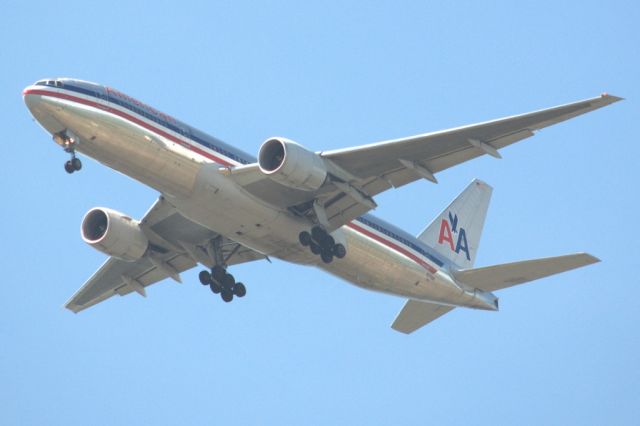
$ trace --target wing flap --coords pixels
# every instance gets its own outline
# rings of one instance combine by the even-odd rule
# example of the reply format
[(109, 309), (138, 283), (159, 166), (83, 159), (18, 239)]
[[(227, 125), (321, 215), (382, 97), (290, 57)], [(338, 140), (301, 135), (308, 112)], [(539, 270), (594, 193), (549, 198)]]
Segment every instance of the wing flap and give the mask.
[(425, 325), (454, 309), (453, 306), (442, 305), (433, 303), (413, 300), (408, 300), (397, 316), (391, 327), (395, 330), (406, 334), (410, 334)]
[(472, 269), (453, 271), (454, 278), (461, 283), (485, 291), (490, 292), (521, 284), (556, 274), (589, 265), (601, 261), (588, 253), (578, 253), (569, 255), (516, 262)]
[(500, 148), (533, 135), (533, 132), (605, 106), (623, 99), (606, 94), (594, 98), (533, 112), (441, 131), (381, 142), (357, 147), (325, 152), (321, 154), (354, 175), (363, 178), (383, 175), (391, 169), (400, 168), (396, 158), (415, 161), (426, 161), (431, 166), (430, 171), (435, 173), (484, 154), (482, 150), (469, 143), (469, 139), (490, 143), (495, 148)]
[[(66, 308), (76, 313), (88, 308), (117, 294), (123, 296), (137, 290), (127, 284), (126, 278), (133, 280), (144, 288), (168, 277), (166, 273), (157, 268), (146, 258), (141, 259), (135, 262), (127, 262), (111, 257), (101, 267), (70, 299), (65, 305)], [(179, 273), (183, 272), (193, 267), (197, 264), (185, 254), (173, 255), (173, 256), (165, 261)]]

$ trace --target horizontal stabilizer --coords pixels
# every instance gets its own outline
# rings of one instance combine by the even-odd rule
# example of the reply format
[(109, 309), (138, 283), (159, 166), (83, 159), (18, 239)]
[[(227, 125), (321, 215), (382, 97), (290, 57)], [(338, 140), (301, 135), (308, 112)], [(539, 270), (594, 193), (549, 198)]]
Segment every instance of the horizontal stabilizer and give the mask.
[(416, 330), (452, 310), (454, 307), (450, 306), (412, 300), (408, 300), (396, 318), (391, 327), (395, 330), (407, 334), (411, 333)]
[(538, 279), (599, 262), (600, 260), (586, 253), (568, 255), (523, 261), (478, 268), (453, 271), (454, 278), (459, 282), (484, 291), (490, 292), (506, 288)]

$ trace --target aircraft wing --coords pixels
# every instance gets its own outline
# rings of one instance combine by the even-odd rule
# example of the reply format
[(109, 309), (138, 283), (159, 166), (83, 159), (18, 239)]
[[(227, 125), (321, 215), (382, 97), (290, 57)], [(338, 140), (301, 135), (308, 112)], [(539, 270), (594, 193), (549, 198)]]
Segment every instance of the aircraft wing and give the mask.
[(211, 267), (211, 257), (207, 252), (210, 242), (217, 237), (223, 238), (221, 246), (227, 265), (237, 264), (265, 258), (264, 255), (231, 240), (221, 237), (216, 233), (191, 221), (183, 216), (161, 197), (160, 197), (142, 219), (141, 226), (150, 241), (150, 247), (144, 258), (134, 262), (128, 262), (112, 257), (107, 260), (72, 297), (65, 305), (66, 308), (76, 313), (111, 297), (116, 294), (123, 296), (135, 291), (146, 298), (146, 287), (169, 277), (180, 283), (180, 273), (194, 267), (198, 262)]
[(374, 196), (390, 188), (396, 188), (422, 178), (436, 182), (435, 174), (449, 168), (485, 154), (501, 157), (497, 150), (534, 135), (536, 131), (616, 102), (623, 98), (604, 94), (598, 97), (538, 111), (426, 134), (350, 148), (319, 153), (325, 161), (330, 177), (320, 189), (314, 192), (298, 190), (286, 187), (270, 179), (260, 172), (257, 163), (225, 171), (229, 177), (253, 195), (273, 205), (294, 210), (303, 216), (313, 214), (313, 201), (317, 200), (324, 206), (330, 229), (336, 229), (375, 207)]

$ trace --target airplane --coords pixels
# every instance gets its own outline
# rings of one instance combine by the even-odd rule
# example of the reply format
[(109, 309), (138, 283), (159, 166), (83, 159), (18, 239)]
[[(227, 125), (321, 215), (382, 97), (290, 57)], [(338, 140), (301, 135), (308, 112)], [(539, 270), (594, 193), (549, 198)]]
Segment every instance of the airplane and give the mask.
[(69, 175), (82, 169), (79, 152), (160, 192), (159, 197), (140, 221), (107, 207), (90, 208), (81, 222), (81, 237), (87, 244), (110, 257), (64, 305), (75, 314), (115, 295), (123, 296), (135, 292), (146, 297), (147, 287), (168, 277), (181, 283), (181, 273), (202, 264), (198, 280), (227, 302), (244, 297), (248, 289), (229, 272), (231, 265), (272, 258), (320, 268), (359, 287), (406, 298), (406, 302), (392, 324), (392, 329), (408, 334), (458, 307), (497, 311), (500, 306), (495, 291), (598, 262), (596, 256), (580, 253), (475, 268), (474, 263), (493, 187), (477, 178), (416, 237), (368, 213), (376, 207), (375, 195), (423, 179), (437, 184), (436, 173), (483, 155), (501, 158), (500, 149), (530, 137), (541, 129), (622, 100), (609, 94), (538, 111), (404, 138), (335, 150), (314, 152), (285, 137), (271, 137), (261, 145), (256, 158), (111, 87), (71, 78), (42, 79), (24, 89), (23, 99), (34, 118), (70, 156), (63, 166)]

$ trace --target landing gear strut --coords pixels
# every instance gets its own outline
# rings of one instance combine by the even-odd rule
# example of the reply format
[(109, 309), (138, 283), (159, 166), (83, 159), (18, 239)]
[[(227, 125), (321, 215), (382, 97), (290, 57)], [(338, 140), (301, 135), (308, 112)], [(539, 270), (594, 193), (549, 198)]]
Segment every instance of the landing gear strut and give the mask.
[(346, 249), (343, 244), (336, 243), (334, 238), (323, 228), (317, 225), (311, 229), (311, 232), (303, 231), (299, 234), (299, 240), (302, 245), (310, 248), (311, 252), (316, 255), (320, 255), (323, 262), (327, 264), (332, 262), (335, 257), (340, 259), (345, 257), (346, 253)]
[(79, 141), (78, 137), (69, 131), (65, 130), (58, 133), (53, 136), (54, 141), (60, 145), (65, 151), (71, 155), (71, 159), (65, 162), (64, 167), (66, 172), (70, 174), (76, 171), (80, 171), (82, 167), (82, 163), (80, 159), (76, 157), (75, 149)]

